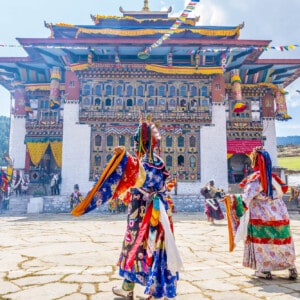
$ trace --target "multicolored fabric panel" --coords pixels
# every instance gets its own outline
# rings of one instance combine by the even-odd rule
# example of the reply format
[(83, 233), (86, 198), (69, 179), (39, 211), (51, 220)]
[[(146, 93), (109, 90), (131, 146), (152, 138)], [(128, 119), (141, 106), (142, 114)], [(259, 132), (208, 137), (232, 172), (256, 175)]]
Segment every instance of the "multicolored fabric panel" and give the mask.
[(277, 245), (288, 244), (291, 242), (291, 238), (289, 220), (269, 221), (265, 222), (261, 220), (250, 220), (248, 227), (248, 240), (254, 243), (263, 244), (275, 244)]
[(229, 242), (229, 250), (230, 252), (234, 250), (234, 240), (237, 229), (240, 223), (240, 218), (244, 215), (247, 210), (247, 208), (242, 200), (242, 196), (240, 194), (237, 194), (233, 195), (227, 195), (224, 197), (224, 201), (227, 215), (228, 224)]
[(120, 149), (112, 158), (106, 167), (103, 171), (100, 177), (93, 187), (89, 192), (85, 198), (77, 207), (72, 210), (71, 214), (75, 216), (79, 216), (93, 210), (98, 206), (108, 201), (113, 195), (124, 173), (125, 168), (128, 160), (125, 147)]
[[(259, 180), (260, 182), (261, 178), (260, 171), (256, 171), (247, 177), (242, 180), (239, 185), (240, 185), (241, 188), (243, 188), (250, 182), (254, 182), (252, 181)], [(273, 173), (272, 172), (272, 177), (281, 187), (284, 194), (288, 191), (288, 185), (277, 175)]]

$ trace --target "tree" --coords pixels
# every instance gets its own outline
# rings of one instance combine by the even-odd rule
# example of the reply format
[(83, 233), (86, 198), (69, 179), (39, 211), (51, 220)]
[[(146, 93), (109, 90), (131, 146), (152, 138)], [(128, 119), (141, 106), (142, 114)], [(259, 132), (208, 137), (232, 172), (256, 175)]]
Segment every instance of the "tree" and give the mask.
[(0, 166), (6, 166), (7, 164), (6, 160), (4, 158), (4, 153), (8, 153), (9, 151), (9, 130), (10, 132), (9, 123), (9, 118), (5, 116), (0, 116)]

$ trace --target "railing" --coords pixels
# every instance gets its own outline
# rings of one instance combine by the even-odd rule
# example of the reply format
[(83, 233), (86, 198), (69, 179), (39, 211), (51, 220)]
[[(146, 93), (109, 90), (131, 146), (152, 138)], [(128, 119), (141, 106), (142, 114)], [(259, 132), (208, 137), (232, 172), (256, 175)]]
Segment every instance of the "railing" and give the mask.
[[(158, 120), (162, 122), (174, 122), (178, 121), (189, 122), (193, 122), (206, 124), (210, 124), (212, 119), (211, 113), (206, 111), (193, 111), (171, 112), (156, 112), (148, 110), (149, 111), (143, 111), (144, 115), (151, 114), (154, 121)], [(95, 111), (81, 110), (79, 116), (80, 122), (106, 121), (110, 122), (117, 121), (138, 121), (140, 117), (140, 112), (118, 111)]]
[(259, 131), (263, 130), (263, 126), (262, 122), (258, 121), (242, 121), (238, 120), (240, 121), (228, 121), (226, 125), (228, 131), (229, 130), (241, 130), (250, 129), (254, 131)]
[(27, 120), (25, 125), (26, 129), (26, 130), (45, 129), (62, 129), (63, 127), (63, 120), (59, 120), (58, 123), (56, 120), (46, 119), (42, 120)]

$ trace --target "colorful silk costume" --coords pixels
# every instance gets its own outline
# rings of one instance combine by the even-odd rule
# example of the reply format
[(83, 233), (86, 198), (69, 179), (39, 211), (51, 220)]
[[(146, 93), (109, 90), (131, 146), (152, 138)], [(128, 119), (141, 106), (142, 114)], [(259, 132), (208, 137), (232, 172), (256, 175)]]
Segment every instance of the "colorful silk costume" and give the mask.
[(214, 186), (206, 185), (205, 187), (200, 190), (201, 195), (204, 196), (205, 200), (204, 207), (204, 211), (206, 215), (209, 220), (220, 220), (224, 219), (224, 215), (220, 206), (218, 199), (217, 199), (220, 192), (218, 192), (218, 191)]
[[(145, 286), (145, 293), (157, 298), (165, 296), (171, 298), (176, 296), (176, 282), (178, 278), (178, 273), (183, 266), (174, 240), (171, 213), (172, 208), (166, 198), (166, 181), (169, 175), (165, 168), (164, 162), (156, 155), (147, 151), (146, 142), (152, 151), (153, 142), (146, 139), (144, 145), (140, 145), (139, 154), (144, 154), (141, 158), (132, 156), (127, 153), (124, 147), (115, 148), (115, 154), (95, 185), (82, 202), (71, 213), (76, 216), (86, 213), (109, 200), (118, 197), (128, 204), (127, 226), (119, 261), (119, 273), (125, 280), (126, 285), (133, 289), (133, 283), (138, 283)], [(146, 133), (150, 126), (139, 126)]]
[[(270, 163), (261, 162), (262, 167), (257, 167), (255, 172), (243, 180), (240, 185), (244, 190), (243, 194), (229, 195), (225, 196), (225, 205), (227, 213), (230, 246), (228, 250), (233, 251), (236, 244), (241, 240), (245, 240), (243, 265), (256, 270), (261, 273), (271, 272), (276, 270), (291, 269), (295, 267), (295, 251), (290, 229), (290, 221), (286, 205), (282, 199), (282, 195), (287, 192), (287, 187), (277, 175), (271, 173)], [(263, 160), (269, 159), (269, 155), (263, 150), (259, 150), (259, 154), (264, 156)]]

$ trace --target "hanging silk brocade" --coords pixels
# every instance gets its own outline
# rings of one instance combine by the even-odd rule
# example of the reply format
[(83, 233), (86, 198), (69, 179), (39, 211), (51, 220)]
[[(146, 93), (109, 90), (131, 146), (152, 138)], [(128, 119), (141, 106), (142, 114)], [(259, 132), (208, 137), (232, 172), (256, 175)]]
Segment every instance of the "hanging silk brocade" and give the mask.
[(62, 141), (51, 141), (50, 144), (51, 150), (56, 163), (59, 168), (63, 167), (62, 166)]
[(30, 158), (32, 162), (35, 166), (38, 166), (46, 151), (48, 147), (49, 143), (49, 141), (42, 141), (38, 142), (26, 142), (27, 148), (29, 152)]
[(52, 109), (56, 109), (60, 107), (60, 84), (61, 76), (60, 69), (57, 67), (53, 67), (53, 68), (51, 71), (50, 93), (50, 108)]
[(275, 113), (276, 119), (281, 121), (285, 121), (292, 118), (288, 115), (287, 110), (286, 100), (285, 96), (286, 92), (284, 90), (280, 90), (278, 89), (275, 93), (276, 110)]

